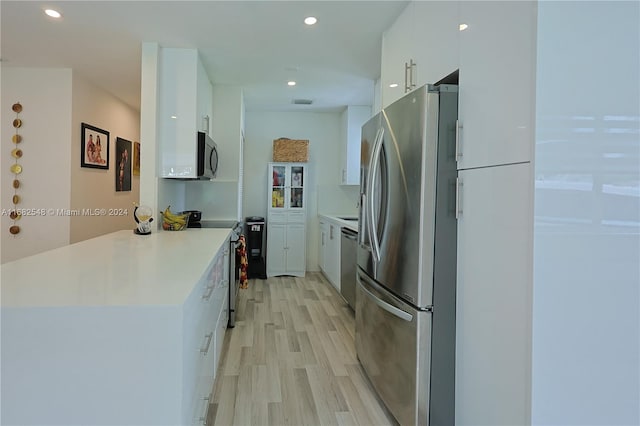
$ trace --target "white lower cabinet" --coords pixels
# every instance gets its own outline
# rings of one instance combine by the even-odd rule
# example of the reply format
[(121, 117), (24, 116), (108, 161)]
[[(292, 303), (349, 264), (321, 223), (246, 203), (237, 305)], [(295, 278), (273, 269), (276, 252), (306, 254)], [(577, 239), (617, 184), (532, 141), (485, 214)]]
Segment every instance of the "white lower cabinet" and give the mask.
[(325, 257), (325, 274), (329, 280), (336, 289), (340, 290), (340, 249), (341, 227), (335, 224), (329, 223), (326, 248)]
[(463, 183), (459, 190), (458, 246), (456, 349), (456, 424), (463, 425), (494, 424), (530, 424), (525, 414), (530, 411), (531, 342), (533, 213), (531, 164), (524, 163), (459, 171), (459, 181)]
[(290, 275), (304, 277), (306, 269), (306, 232), (304, 223), (271, 223), (267, 225), (267, 276)]
[(342, 225), (337, 224), (330, 218), (324, 216), (320, 221), (320, 235), (319, 258), (320, 268), (327, 280), (339, 291), (341, 287), (340, 283), (341, 273), (341, 267), (340, 263), (341, 257), (341, 233)]
[(184, 364), (184, 373), (183, 377), (184, 389), (183, 399), (185, 408), (190, 406), (190, 413), (192, 424), (199, 425), (205, 424), (207, 411), (216, 374), (227, 324), (228, 314), (229, 273), (228, 268), (229, 245), (228, 239), (224, 246), (219, 251), (207, 272), (203, 281), (189, 297), (183, 308), (183, 331), (185, 338), (185, 344), (183, 348)]
[(321, 271), (326, 273), (326, 249), (328, 234), (328, 224), (321, 220), (319, 223), (319, 242), (320, 242), (318, 251), (319, 259), (319, 267)]

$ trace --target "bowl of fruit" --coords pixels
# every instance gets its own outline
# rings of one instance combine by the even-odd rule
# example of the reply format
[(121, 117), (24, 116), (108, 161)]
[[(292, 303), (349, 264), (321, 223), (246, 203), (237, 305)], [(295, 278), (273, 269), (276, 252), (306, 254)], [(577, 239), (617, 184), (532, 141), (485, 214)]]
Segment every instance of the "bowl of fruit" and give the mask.
[(162, 217), (162, 229), (170, 231), (180, 231), (186, 229), (188, 224), (189, 217), (190, 213), (185, 213), (177, 214), (170, 211), (170, 206), (169, 206), (161, 213)]

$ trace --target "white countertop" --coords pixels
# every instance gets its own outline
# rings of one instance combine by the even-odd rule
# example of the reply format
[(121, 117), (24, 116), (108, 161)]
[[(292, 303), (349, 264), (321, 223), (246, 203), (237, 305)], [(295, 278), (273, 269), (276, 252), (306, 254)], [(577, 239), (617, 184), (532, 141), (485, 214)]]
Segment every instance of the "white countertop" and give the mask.
[(354, 231), (358, 232), (359, 228), (358, 221), (345, 220), (342, 218), (358, 218), (358, 214), (329, 214), (323, 213), (318, 215), (319, 219), (324, 219), (332, 222), (338, 226), (343, 227), (354, 230)]
[(119, 231), (0, 265), (1, 280), (0, 285), (2, 307), (122, 306), (143, 305), (181, 305), (201, 278), (230, 233), (231, 229), (187, 229), (183, 231), (157, 231), (148, 236), (135, 235), (132, 230)]

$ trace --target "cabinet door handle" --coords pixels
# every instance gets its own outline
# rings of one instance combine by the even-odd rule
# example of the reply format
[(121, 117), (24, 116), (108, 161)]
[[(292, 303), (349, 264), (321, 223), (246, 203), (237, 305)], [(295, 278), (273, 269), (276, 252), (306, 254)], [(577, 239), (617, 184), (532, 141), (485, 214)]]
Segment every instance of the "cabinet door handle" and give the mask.
[(202, 300), (206, 301), (210, 301), (209, 300), (215, 287), (215, 285), (211, 285), (207, 287), (205, 294), (203, 294), (202, 299)]
[(415, 66), (417, 65), (411, 58), (410, 61), (410, 67), (409, 71), (410, 75), (410, 83), (409, 87), (410, 87), (409, 91), (413, 90), (416, 86), (416, 84), (414, 78), (414, 71), (417, 67)]
[(462, 156), (462, 152), (460, 148), (460, 130), (461, 130), (463, 126), (461, 122), (457, 119), (456, 121), (455, 138), (455, 159), (457, 163)]
[(203, 346), (203, 347), (200, 348), (200, 352), (204, 357), (207, 354), (212, 340), (213, 332), (209, 333), (205, 336), (205, 342)]
[(409, 73), (410, 66), (409, 63), (405, 62), (405, 78), (404, 76), (405, 84), (405, 93), (406, 93), (410, 90)]
[(414, 79), (414, 70), (417, 64), (410, 58), (410, 62), (405, 62), (405, 93), (406, 93), (414, 89), (416, 86)]
[(462, 214), (462, 205), (460, 199), (461, 194), (460, 194), (462, 187), (463, 183), (461, 178), (456, 178), (456, 184), (455, 205), (455, 218), (458, 219)]
[(206, 421), (208, 409), (209, 401), (210, 401), (210, 397), (204, 397), (203, 396), (202, 401), (204, 401), (204, 411), (203, 415), (200, 416), (199, 419), (200, 424), (205, 425), (206, 425)]

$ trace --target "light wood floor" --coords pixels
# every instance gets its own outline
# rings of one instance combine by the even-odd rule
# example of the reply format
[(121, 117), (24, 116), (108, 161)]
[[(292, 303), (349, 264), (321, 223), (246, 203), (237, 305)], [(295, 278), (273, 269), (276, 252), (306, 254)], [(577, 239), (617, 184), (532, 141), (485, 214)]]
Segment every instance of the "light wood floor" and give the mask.
[(248, 289), (240, 290), (238, 315), (235, 328), (226, 330), (224, 354), (219, 369), (207, 421), (209, 425), (396, 425), (376, 395), (356, 358), (354, 340), (354, 314), (336, 291), (320, 273), (307, 273), (306, 278), (276, 277), (265, 280), (250, 280)]

